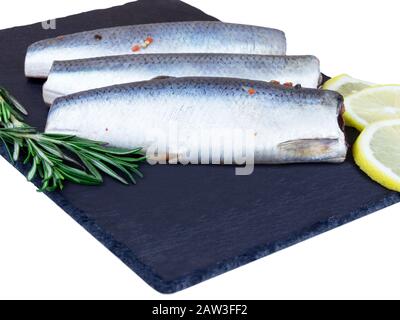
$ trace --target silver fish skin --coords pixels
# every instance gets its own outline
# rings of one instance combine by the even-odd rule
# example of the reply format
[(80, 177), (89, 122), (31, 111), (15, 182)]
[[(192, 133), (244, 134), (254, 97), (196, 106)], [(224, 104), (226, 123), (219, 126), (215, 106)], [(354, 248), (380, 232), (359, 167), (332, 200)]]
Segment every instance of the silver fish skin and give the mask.
[[(235, 159), (226, 157), (224, 144), (214, 147), (210, 156), (210, 144), (198, 143), (201, 134), (201, 141), (216, 142), (218, 132), (224, 132), (235, 153), (247, 148), (244, 137), (250, 133), (255, 163), (339, 162), (344, 162), (347, 150), (343, 128), (343, 97), (336, 92), (313, 89), (299, 89), (270, 84), (265, 82), (228, 78), (199, 78), (173, 78), (119, 85), (87, 91), (56, 99), (49, 112), (46, 129), (47, 133), (70, 134), (107, 143), (113, 146), (127, 148), (143, 147), (146, 152), (156, 149), (155, 144), (160, 142), (160, 137), (165, 138), (166, 144), (165, 152), (168, 159), (187, 159), (186, 154), (201, 160), (206, 156), (221, 159), (221, 163), (236, 163)], [(156, 158), (162, 155), (160, 151), (151, 154)]]
[(195, 54), (150, 54), (114, 56), (66, 61), (58, 61), (54, 63), (43, 89), (43, 96), (46, 103), (50, 104), (58, 97), (92, 89), (114, 85), (149, 80), (160, 76), (183, 77), (227, 77), (267, 81), (275, 80), (282, 83), (291, 82), (305, 87), (316, 88), (319, 84), (321, 74), (319, 60), (313, 56), (277, 56), (255, 55), (223, 54)]
[(286, 54), (286, 41), (285, 34), (280, 30), (254, 26), (216, 22), (189, 21), (191, 22), (181, 22), (161, 23), (115, 27), (77, 33), (40, 41), (33, 44), (28, 48), (25, 63), (25, 76), (36, 78), (46, 78), (54, 61), (80, 59), (115, 55), (153, 53), (223, 53), (282, 55)]

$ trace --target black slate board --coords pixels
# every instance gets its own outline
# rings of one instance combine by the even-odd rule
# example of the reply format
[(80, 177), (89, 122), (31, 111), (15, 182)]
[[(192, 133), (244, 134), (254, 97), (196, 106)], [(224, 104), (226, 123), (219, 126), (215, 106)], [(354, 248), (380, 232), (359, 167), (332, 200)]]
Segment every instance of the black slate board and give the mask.
[[(84, 187), (69, 184), (63, 193), (48, 194), (53, 200), (156, 290), (165, 293), (173, 293), (262, 257), (399, 201), (400, 195), (385, 189), (371, 181), (357, 169), (350, 155), (344, 165), (314, 164), (279, 166), (258, 166), (252, 176), (235, 176), (233, 166), (145, 166), (143, 170), (146, 177), (135, 186), (125, 187), (108, 178), (102, 187)], [(39, 128), (44, 128), (47, 112), (41, 96), (41, 82), (25, 80), (23, 69), (25, 52), (28, 45), (38, 40), (79, 31), (120, 25), (187, 20), (216, 20), (211, 17), (181, 2), (170, 0), (152, 1), (141, 1), (105, 10), (95, 11), (57, 20), (57, 30), (43, 30), (40, 24), (0, 31), (0, 84), (10, 90), (29, 110), (28, 122)], [(18, 164), (17, 169), (26, 174), (26, 168)], [(349, 130), (350, 140), (355, 138), (355, 132)], [(5, 156), (3, 148), (0, 153)]]

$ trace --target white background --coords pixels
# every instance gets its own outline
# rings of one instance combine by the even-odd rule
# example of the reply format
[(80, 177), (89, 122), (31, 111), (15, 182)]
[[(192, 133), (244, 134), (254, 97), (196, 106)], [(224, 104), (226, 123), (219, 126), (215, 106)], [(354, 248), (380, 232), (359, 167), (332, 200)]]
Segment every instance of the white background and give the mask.
[[(52, 202), (41, 194), (4, 160), (0, 157), (0, 298), (133, 299), (259, 299), (303, 298), (307, 299), (344, 298), (400, 298), (400, 227), (399, 204), (228, 273), (176, 294), (168, 296), (159, 294), (152, 289)], [(323, 2), (319, 0), (283, 1), (248, 0), (244, 1), (222, 0), (191, 0), (187, 2), (224, 21), (260, 25), (282, 29), (287, 33), (289, 54), (313, 54), (320, 58), (323, 72), (333, 75), (345, 72), (366, 80), (382, 83), (400, 83), (400, 43), (398, 33), (400, 29), (400, 5), (398, 1), (356, 1), (340, 0)], [(27, 24), (98, 8), (103, 8), (127, 2), (123, 0), (72, 1), (68, 0), (38, 0), (34, 1), (14, 0), (3, 3), (1, 10), (0, 29)]]

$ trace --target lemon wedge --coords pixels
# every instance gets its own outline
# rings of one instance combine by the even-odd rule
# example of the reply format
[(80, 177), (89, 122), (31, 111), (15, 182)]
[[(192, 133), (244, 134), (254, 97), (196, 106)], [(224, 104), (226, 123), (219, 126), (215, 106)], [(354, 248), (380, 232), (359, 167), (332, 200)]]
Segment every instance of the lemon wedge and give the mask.
[(353, 148), (353, 155), (356, 163), (370, 178), (387, 188), (395, 191), (400, 192), (400, 118), (394, 120), (380, 121), (368, 126), (359, 136)]
[(375, 122), (386, 120), (399, 119), (400, 117), (400, 85), (383, 85), (381, 86), (375, 86), (367, 88), (359, 92), (346, 97), (344, 102), (346, 110), (344, 117), (347, 125), (352, 126), (361, 131), (368, 125)]
[(346, 74), (342, 74), (331, 79), (324, 83), (321, 89), (337, 91), (345, 97), (358, 92), (373, 85), (372, 83), (357, 79), (350, 76)]

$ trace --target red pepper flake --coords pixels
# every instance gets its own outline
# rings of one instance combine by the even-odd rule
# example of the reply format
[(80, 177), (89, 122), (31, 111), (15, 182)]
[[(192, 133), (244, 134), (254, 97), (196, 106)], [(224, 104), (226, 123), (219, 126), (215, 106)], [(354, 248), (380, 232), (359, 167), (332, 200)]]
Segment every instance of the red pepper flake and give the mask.
[(152, 44), (154, 41), (154, 39), (153, 38), (149, 36), (149, 38), (148, 36), (145, 40), (145, 44), (148, 45)]
[(141, 46), (137, 45), (134, 45), (131, 50), (134, 52), (137, 52), (141, 50)]
[(145, 49), (154, 42), (154, 39), (150, 36), (146, 38), (143, 43), (139, 45), (139, 44), (134, 45), (131, 50), (134, 52), (137, 52), (141, 50), (141, 49)]
[(61, 35), (62, 36), (58, 36), (57, 39), (59, 40), (63, 40), (65, 36)]
[(272, 84), (275, 85), (280, 85), (280, 82), (275, 80), (273, 80), (269, 82)]
[(284, 83), (285, 88), (286, 87), (291, 87), (289, 88), (293, 87), (293, 83), (291, 82), (288, 82)]
[(248, 91), (248, 92), (250, 95), (254, 95), (256, 92), (257, 91), (253, 88), (249, 88)]

